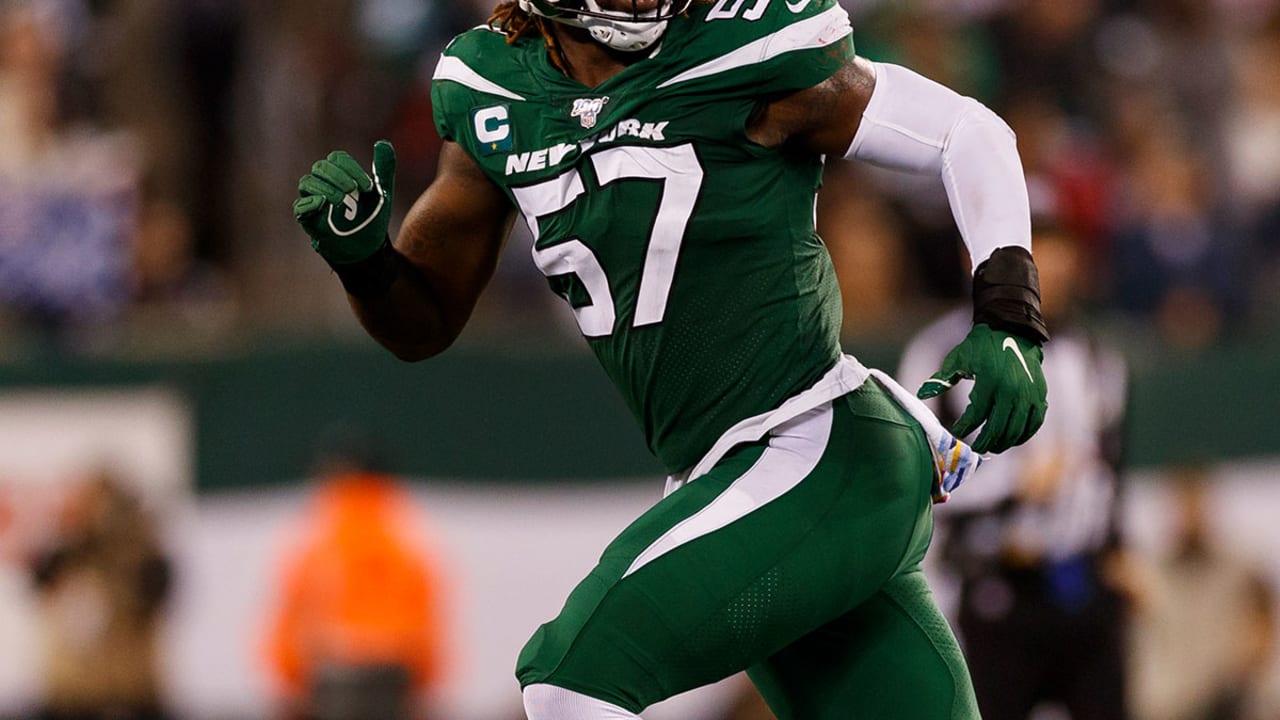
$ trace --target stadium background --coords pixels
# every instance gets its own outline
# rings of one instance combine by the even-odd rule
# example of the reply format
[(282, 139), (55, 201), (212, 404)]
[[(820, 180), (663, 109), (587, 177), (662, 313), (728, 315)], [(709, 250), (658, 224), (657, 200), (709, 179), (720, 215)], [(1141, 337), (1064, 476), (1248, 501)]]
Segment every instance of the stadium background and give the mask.
[[(536, 623), (548, 617), (610, 536), (658, 495), (661, 480), (629, 418), (527, 256), (528, 238), (518, 233), (460, 346), (424, 365), (401, 365), (362, 336), (328, 270), (313, 254), (287, 211), (299, 175), (321, 154), (341, 146), (367, 163), (372, 140), (390, 136), (400, 152), (400, 211), (430, 179), (439, 142), (430, 119), (428, 79), (443, 42), (485, 17), (490, 3), (413, 0), (4, 0), (0, 5), (0, 347), (0, 712), (19, 716), (40, 701), (40, 606), (28, 577), (28, 559), (55, 531), (58, 507), (82, 478), (105, 464), (132, 483), (159, 519), (178, 579), (164, 627), (164, 691), (170, 707), (183, 718), (251, 718), (267, 714), (273, 692), (259, 652), (274, 573), (302, 499), (317, 437), (337, 421), (379, 434), (414, 491), (450, 586), (450, 666), (442, 696), (451, 718), (512, 717), (519, 697), (508, 676), (516, 650)], [(1280, 534), (1268, 520), (1280, 497), (1280, 320), (1280, 4), (1271, 0), (948, 0), (878, 3), (848, 1), (861, 53), (903, 63), (993, 105), (1016, 127), (1037, 210), (1073, 229), (1088, 257), (1087, 319), (1100, 338), (1123, 349), (1133, 372), (1124, 530), (1144, 553), (1157, 557), (1169, 527), (1168, 477), (1190, 466), (1209, 469), (1221, 541), (1280, 580)], [(890, 369), (909, 335), (964, 295), (942, 187), (833, 164), (822, 201), (822, 222), (846, 295), (845, 346), (869, 364)], [(667, 717), (714, 717), (728, 690), (722, 688), (666, 709)]]

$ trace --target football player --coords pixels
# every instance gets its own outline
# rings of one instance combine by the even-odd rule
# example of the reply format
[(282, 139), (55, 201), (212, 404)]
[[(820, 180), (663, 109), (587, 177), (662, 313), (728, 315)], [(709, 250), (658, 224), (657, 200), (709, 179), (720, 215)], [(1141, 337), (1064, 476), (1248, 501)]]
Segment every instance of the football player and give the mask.
[(932, 530), (931, 497), (945, 497), (977, 458), (893, 380), (841, 354), (839, 292), (828, 253), (814, 230), (814, 204), (825, 158), (847, 157), (942, 178), (974, 266), (974, 326), (920, 393), (936, 396), (961, 377), (975, 378), (970, 405), (952, 430), (960, 437), (982, 426), (972, 449), (994, 453), (1027, 440), (1040, 425), (1047, 405), (1040, 345), (1047, 339), (1031, 253), (1027, 195), (1012, 132), (987, 108), (902, 68), (855, 57), (848, 14), (833, 0), (523, 0), (499, 4), (489, 24), (461, 34), (445, 49), (432, 81), (435, 119), (444, 143), (437, 180), (417, 199), (394, 243), (387, 236), (395, 157), (389, 144), (376, 144), (371, 175), (345, 153), (333, 152), (302, 179), (294, 214), (339, 277), (362, 324), (375, 339), (404, 360), (420, 360), (444, 351), (459, 334), (487, 281), (517, 213), (534, 233), (533, 261), (570, 306), (584, 337), (642, 426), (648, 445), (671, 474), (666, 497), (622, 532), (552, 620), (537, 630), (519, 657), (517, 673), (531, 720), (632, 718), (654, 702), (746, 669), (779, 718), (976, 718), (978, 714), (964, 661), (919, 569)]

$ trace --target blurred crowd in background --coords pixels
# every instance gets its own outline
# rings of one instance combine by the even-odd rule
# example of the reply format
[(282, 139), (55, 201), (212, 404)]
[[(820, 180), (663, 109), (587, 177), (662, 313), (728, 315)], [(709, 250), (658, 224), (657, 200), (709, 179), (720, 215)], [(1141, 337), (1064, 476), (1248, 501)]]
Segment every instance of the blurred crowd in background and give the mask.
[[(547, 578), (567, 558), (512, 543), (511, 517), (494, 495), (481, 506), (494, 540), (480, 556), (467, 551), (455, 522), (450, 533), (423, 519), (423, 497), (391, 472), (363, 435), (326, 435), (305, 496), (289, 494), (266, 516), (272, 541), (258, 533), (237, 559), (235, 529), (225, 513), (246, 514), (234, 502), (198, 521), (231, 563), (215, 570), (193, 550), (189, 527), (176, 534), (170, 506), (126, 475), (105, 467), (65, 482), (36, 533), (12, 533), (18, 499), (0, 495), (0, 601), (13, 602), (16, 578), (34, 642), (16, 655), (7, 636), (0, 658), (24, 666), (28, 688), (0, 688), (0, 719), (25, 720), (518, 720), (524, 717), (506, 650), (492, 667), (475, 665), (480, 633), (461, 621), (488, 565), (505, 566), (475, 622), (502, 625), (533, 596), (567, 591)], [(1248, 548), (1225, 537), (1221, 484), (1200, 467), (1167, 475), (1165, 501), (1146, 497), (1121, 514), (1120, 477), (1072, 473), (1062, 466), (1027, 469), (1053, 442), (1019, 452), (1005, 483), (999, 468), (939, 510), (929, 576), (964, 645), (985, 720), (1275, 720), (1280, 717), (1280, 685), (1276, 664), (1280, 625), (1274, 568), (1255, 561), (1277, 545), (1274, 537)], [(737, 676), (697, 703), (645, 717), (686, 720), (775, 720), (744, 676)], [(586, 501), (575, 487), (569, 504), (546, 508), (524, 501), (520, 523), (539, 525), (549, 535), (564, 534), (566, 513), (579, 521), (615, 499), (604, 493)], [(1157, 548), (1130, 545), (1128, 522), (1152, 512), (1165, 512), (1168, 528)], [(244, 697), (212, 703), (192, 691), (192, 677), (227, 671), (231, 662), (236, 678), (221, 686)], [(484, 697), (461, 697), (461, 689), (477, 674), (501, 678)], [(438, 519), (459, 508), (427, 502)], [(261, 491), (245, 498), (256, 506), (275, 502)], [(1064, 515), (1065, 504), (1079, 511), (1081, 498), (1096, 512)], [(186, 654), (195, 664), (175, 669), (175, 656)], [(521, 622), (511, 630), (521, 641), (530, 629)], [(528, 573), (511, 572), (511, 564), (531, 566)], [(19, 670), (0, 663), (0, 677)], [(181, 624), (205, 624), (195, 635)]]
[[(431, 179), (440, 142), (432, 125), (429, 79), (442, 46), (453, 34), (486, 19), (491, 0), (284, 0), (268, 3), (228, 0), (6, 0), (0, 4), (0, 256), (0, 353), (45, 348), (91, 352), (214, 347), (253, 338), (255, 330), (344, 333), (352, 326), (337, 286), (289, 216), (298, 177), (330, 149), (345, 148), (367, 163), (373, 140), (388, 136), (399, 149), (398, 207), (402, 213)], [(992, 105), (1016, 129), (1035, 203), (1042, 214), (1071, 229), (1085, 249), (1089, 280), (1080, 290), (1094, 314), (1176, 347), (1195, 349), (1232, 335), (1248, 337), (1274, 329), (1280, 284), (1280, 3), (1270, 0), (922, 0), (886, 2), (847, 0), (861, 54), (904, 64)], [(833, 163), (823, 201), (822, 228), (846, 286), (846, 336), (902, 342), (904, 329), (964, 292), (958, 242), (940, 184)], [(516, 237), (504, 259), (472, 333), (555, 305)]]

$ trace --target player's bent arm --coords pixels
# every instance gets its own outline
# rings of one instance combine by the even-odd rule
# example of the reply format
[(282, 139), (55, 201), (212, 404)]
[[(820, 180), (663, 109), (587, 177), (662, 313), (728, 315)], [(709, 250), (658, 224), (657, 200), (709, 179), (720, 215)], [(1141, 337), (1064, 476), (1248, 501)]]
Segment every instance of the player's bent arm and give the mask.
[(393, 247), (402, 258), (394, 280), (385, 292), (369, 296), (348, 295), (352, 308), (368, 334), (402, 360), (419, 361), (444, 352), (460, 334), (495, 269), (500, 252), (515, 218), (515, 211), (506, 196), (482, 172), (471, 157), (455, 143), (444, 142), (437, 177), (410, 209)]
[(1040, 345), (1049, 338), (1040, 310), (1038, 275), (1030, 253), (1030, 214), (1027, 190), (1013, 132), (998, 116), (982, 105), (902, 67), (856, 59), (823, 83), (764, 106), (748, 130), (758, 142), (792, 145), (809, 152), (854, 158), (895, 170), (937, 175), (947, 190), (952, 212), (972, 258), (974, 325), (968, 336), (945, 357), (942, 367), (920, 390), (921, 397), (934, 397), (965, 377), (975, 380), (968, 407), (951, 429), (959, 437), (983, 426), (972, 447), (979, 452), (999, 452), (1029, 439), (1042, 423), (1047, 406)]
[(857, 159), (894, 170), (938, 175), (946, 189), (955, 220), (970, 253), (975, 276), (975, 319), (1040, 344), (1049, 338), (1039, 311), (1038, 279), (1030, 254), (1030, 211), (1026, 185), (1014, 135), (1005, 122), (985, 106), (902, 67), (857, 58), (823, 83), (773, 102), (761, 109), (749, 130), (756, 141), (773, 146), (789, 143), (820, 154)]
[(940, 175), (947, 192), (954, 218), (971, 256), (971, 267), (977, 269), (997, 248), (1014, 246), (1030, 250), (1031, 227), (1028, 194), (1014, 133), (999, 116), (974, 99), (966, 97), (901, 66), (871, 63), (876, 75), (875, 88), (859, 120), (855, 136), (843, 155), (880, 166), (907, 171)]

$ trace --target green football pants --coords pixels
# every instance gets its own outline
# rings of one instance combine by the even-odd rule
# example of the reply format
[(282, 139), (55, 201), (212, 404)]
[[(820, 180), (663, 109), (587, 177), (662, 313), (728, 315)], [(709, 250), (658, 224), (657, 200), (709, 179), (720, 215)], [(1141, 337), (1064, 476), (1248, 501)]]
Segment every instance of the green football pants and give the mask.
[(979, 717), (967, 669), (950, 628), (935, 606), (919, 567), (932, 533), (931, 499), (932, 459), (922, 429), (872, 380), (858, 390), (788, 422), (757, 443), (739, 446), (707, 473), (667, 497), (626, 528), (604, 552), (597, 567), (573, 590), (559, 616), (538, 629), (521, 653), (516, 674), (522, 686), (545, 682), (638, 712), (656, 702), (746, 669), (780, 720), (972, 720)]

